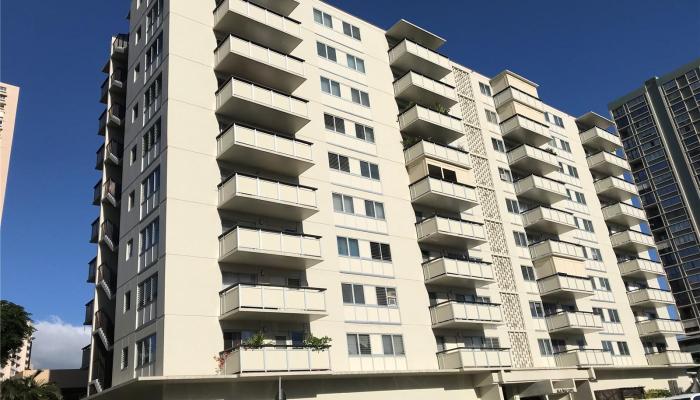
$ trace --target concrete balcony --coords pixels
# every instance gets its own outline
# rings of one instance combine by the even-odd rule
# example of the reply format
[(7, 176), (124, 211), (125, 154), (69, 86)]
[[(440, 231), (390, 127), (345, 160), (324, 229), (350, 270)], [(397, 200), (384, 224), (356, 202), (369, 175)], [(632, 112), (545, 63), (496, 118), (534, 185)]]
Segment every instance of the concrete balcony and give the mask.
[(115, 129), (123, 128), (125, 116), (125, 111), (124, 106), (115, 102), (110, 108), (102, 113), (98, 120), (99, 124), (98, 130), (98, 134), (104, 136), (106, 128), (109, 127)]
[(670, 305), (675, 304), (675, 301), (671, 292), (665, 290), (653, 288), (644, 288), (642, 289), (638, 289), (627, 292), (629, 302), (631, 306), (637, 306), (650, 307)]
[(391, 41), (398, 42), (404, 39), (408, 39), (420, 44), (432, 50), (435, 50), (441, 47), (447, 41), (439, 36), (404, 19), (400, 19), (385, 32), (385, 36)]
[(468, 169), (472, 169), (471, 160), (469, 153), (461, 149), (442, 145), (424, 140), (423, 140), (404, 150), (404, 156), (407, 167), (423, 159), (431, 159), (447, 163), (461, 168)]
[(600, 349), (574, 349), (554, 354), (554, 356), (557, 367), (574, 367), (581, 368), (607, 366), (613, 365), (613, 360), (610, 352)]
[(220, 292), (221, 313), (220, 320), (251, 320), (309, 322), (327, 315), (326, 306), (325, 289), (305, 287), (292, 287), (258, 284), (236, 284)]
[(240, 121), (258, 126), (262, 126), (277, 131), (289, 133), (294, 133), (310, 122), (308, 115), (308, 105), (306, 100), (292, 96), (236, 78), (232, 78), (216, 92), (216, 113)]
[(539, 260), (544, 258), (553, 257), (558, 257), (582, 261), (584, 260), (583, 248), (579, 245), (571, 243), (549, 239), (532, 244), (529, 247), (530, 254), (533, 261)]
[(102, 185), (101, 196), (101, 201), (110, 204), (114, 207), (118, 207), (121, 197), (121, 188), (120, 184), (110, 178)]
[(439, 369), (471, 369), (475, 368), (482, 369), (499, 369), (511, 367), (512, 363), (511, 360), (510, 349), (470, 348), (459, 347), (447, 350), (437, 353), (438, 363)]
[(224, 364), (221, 373), (225, 375), (253, 373), (270, 373), (275, 377), (282, 373), (330, 371), (330, 351), (326, 349), (319, 350), (300, 346), (288, 346), (266, 345), (260, 348), (252, 348), (240, 347), (226, 351), (221, 354), (224, 359)]
[(632, 227), (638, 225), (646, 220), (646, 215), (643, 209), (637, 207), (627, 203), (620, 202), (602, 208), (603, 215), (606, 222), (612, 223), (628, 227)]
[(546, 316), (545, 320), (549, 334), (584, 334), (603, 330), (603, 324), (600, 316), (589, 312), (576, 311), (574, 312), (563, 311), (558, 313)]
[(605, 151), (601, 151), (587, 157), (587, 164), (590, 170), (601, 175), (614, 176), (618, 176), (630, 171), (630, 167), (627, 160), (616, 155)]
[(528, 144), (537, 147), (548, 143), (551, 139), (548, 133), (548, 127), (540, 123), (523, 116), (516, 114), (500, 123), (501, 131), (504, 138), (520, 143)]
[(624, 277), (643, 279), (655, 279), (666, 274), (661, 263), (647, 259), (639, 258), (635, 258), (617, 263), (621, 274)]
[(628, 201), (633, 197), (637, 195), (637, 190), (634, 184), (622, 179), (611, 176), (609, 177), (595, 181), (594, 184), (596, 192), (599, 196), (622, 202)]
[(409, 186), (411, 198), (413, 204), (421, 205), (435, 209), (439, 209), (460, 212), (470, 209), (478, 204), (474, 187), (458, 183), (446, 181), (430, 177), (425, 177)]
[(613, 153), (618, 149), (622, 147), (621, 139), (616, 135), (597, 127), (593, 127), (579, 134), (583, 146), (589, 149), (609, 152)]
[(101, 87), (100, 102), (107, 104), (108, 96), (111, 93), (115, 95), (119, 95), (123, 93), (126, 87), (126, 80), (125, 82), (126, 75), (124, 71), (120, 69), (116, 69), (111, 75), (106, 78)]
[(236, 35), (283, 53), (289, 53), (293, 50), (302, 42), (300, 22), (284, 16), (255, 4), (244, 0), (223, 0), (214, 11), (214, 30)]
[(508, 161), (511, 168), (539, 175), (544, 175), (559, 170), (559, 166), (556, 155), (538, 148), (533, 147), (529, 145), (522, 145), (514, 149), (510, 150), (507, 154)]
[(93, 324), (94, 314), (94, 300), (91, 300), (85, 304), (85, 310), (84, 325), (91, 325)]
[(96, 274), (96, 283), (98, 287), (100, 287), (108, 299), (112, 299), (116, 292), (116, 274), (107, 264), (102, 264), (97, 267)]
[(515, 182), (515, 192), (518, 197), (530, 200), (543, 202), (549, 205), (568, 198), (565, 185), (558, 181), (536, 175), (530, 175)]
[(261, 7), (266, 8), (276, 13), (288, 16), (295, 9), (300, 5), (299, 1), (295, 0), (250, 0), (251, 3), (255, 3)]
[(495, 105), (498, 108), (513, 101), (517, 101), (534, 109), (543, 112), (544, 110), (543, 101), (512, 86), (510, 86), (493, 96)]
[(526, 229), (541, 232), (556, 234), (561, 234), (578, 228), (577, 227), (572, 213), (542, 206), (540, 206), (521, 213), (523, 224)]
[(98, 243), (100, 231), (100, 219), (98, 216), (98, 218), (94, 220), (91, 224), (91, 230), (90, 243)]
[(447, 108), (449, 108), (458, 103), (454, 87), (439, 81), (430, 78), (412, 71), (408, 71), (405, 75), (393, 82), (395, 98), (409, 102), (428, 104), (440, 104)]
[(591, 296), (595, 295), (590, 278), (559, 273), (542, 278), (537, 280), (540, 295), (544, 299), (572, 300)]
[(228, 178), (218, 186), (219, 200), (218, 209), (250, 213), (287, 220), (301, 221), (318, 212), (316, 193), (316, 188), (289, 184), (240, 173), (236, 173)]
[(464, 134), (462, 122), (459, 118), (449, 115), (440, 113), (416, 104), (399, 115), (399, 124), (401, 132), (426, 139), (437, 140), (444, 143), (449, 143), (461, 138)]
[(625, 230), (627, 231), (618, 232), (611, 235), (610, 238), (613, 248), (617, 251), (621, 251), (637, 253), (655, 248), (655, 243), (652, 236), (638, 231), (630, 230)]
[(215, 51), (215, 71), (237, 76), (285, 92), (291, 92), (298, 88), (306, 79), (305, 74), (305, 64), (304, 60), (282, 53), (235, 36), (231, 35), (218, 46)]
[(113, 223), (109, 220), (105, 220), (100, 227), (100, 234), (99, 243), (107, 246), (111, 251), (116, 252), (118, 248), (119, 238), (119, 227)]
[(424, 219), (415, 224), (419, 243), (432, 244), (437, 246), (454, 248), (466, 250), (472, 247), (477, 246), (486, 242), (483, 224), (457, 219), (438, 216), (433, 216)]
[(427, 284), (455, 287), (474, 288), (485, 286), (495, 282), (493, 269), (491, 264), (485, 262), (470, 260), (461, 260), (444, 257), (440, 257), (427, 261), (422, 264), (425, 282)]
[(123, 156), (123, 145), (121, 142), (114, 140), (110, 140), (105, 148), (105, 162), (111, 163), (113, 165), (118, 166), (121, 164)]
[(89, 262), (88, 267), (88, 272), (87, 283), (95, 284), (96, 280), (97, 262), (97, 257), (95, 257)]
[(105, 154), (105, 144), (102, 144), (98, 149), (96, 152), (96, 156), (95, 169), (98, 170), (103, 170), (104, 168)]
[(651, 319), (636, 322), (637, 327), (640, 337), (663, 336), (670, 335), (668, 336), (682, 335), (684, 331), (682, 323), (680, 320), (666, 319), (660, 319)]
[(312, 143), (290, 137), (261, 130), (237, 124), (233, 124), (217, 137), (217, 160), (240, 163), (248, 166), (282, 174), (297, 176), (314, 165)]
[(500, 304), (467, 302), (458, 302), (453, 300), (449, 300), (430, 307), (430, 313), (433, 328), (440, 329), (477, 329), (485, 327), (492, 327), (502, 323), (502, 318)]
[(392, 68), (402, 71), (413, 71), (436, 80), (440, 80), (446, 76), (451, 72), (451, 63), (448, 58), (434, 51), (420, 45), (408, 39), (404, 39), (388, 51), (390, 64)]
[(300, 270), (316, 264), (322, 261), (320, 237), (237, 226), (222, 234), (219, 238), (219, 245), (220, 249), (219, 262), (272, 266)]
[(676, 350), (667, 350), (663, 352), (646, 354), (647, 361), (649, 365), (656, 366), (664, 366), (687, 365), (689, 366), (694, 364), (692, 357), (690, 353), (683, 352)]

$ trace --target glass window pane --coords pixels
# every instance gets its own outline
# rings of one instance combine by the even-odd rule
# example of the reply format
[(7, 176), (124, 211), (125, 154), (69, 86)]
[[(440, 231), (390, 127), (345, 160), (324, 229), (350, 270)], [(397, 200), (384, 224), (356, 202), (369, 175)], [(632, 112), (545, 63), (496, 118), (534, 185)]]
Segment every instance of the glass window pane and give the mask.
[(348, 196), (342, 196), (343, 202), (343, 208), (346, 213), (354, 213), (354, 211), (353, 198)]
[(343, 302), (345, 303), (352, 304), (353, 302), (353, 292), (352, 285), (348, 284), (342, 284), (341, 286), (342, 290)]
[(358, 241), (355, 239), (350, 239), (348, 240), (349, 244), (349, 250), (350, 256), (354, 257), (358, 257), (360, 256), (359, 252), (359, 248)]
[(357, 335), (352, 334), (348, 334), (347, 336), (348, 354), (351, 355), (358, 355), (359, 353), (359, 349), (357, 339)]
[(357, 304), (365, 304), (365, 301), (363, 287), (362, 285), (355, 285), (353, 286), (354, 296), (354, 303)]
[(383, 353), (385, 355), (392, 355), (394, 354), (393, 343), (391, 335), (382, 335)]
[(334, 211), (338, 212), (342, 212), (343, 211), (343, 207), (342, 196), (334, 193), (332, 196), (333, 199), (333, 203)]
[(349, 254), (348, 249), (347, 239), (343, 237), (337, 237), (337, 243), (338, 251), (339, 255), (343, 255), (347, 256)]

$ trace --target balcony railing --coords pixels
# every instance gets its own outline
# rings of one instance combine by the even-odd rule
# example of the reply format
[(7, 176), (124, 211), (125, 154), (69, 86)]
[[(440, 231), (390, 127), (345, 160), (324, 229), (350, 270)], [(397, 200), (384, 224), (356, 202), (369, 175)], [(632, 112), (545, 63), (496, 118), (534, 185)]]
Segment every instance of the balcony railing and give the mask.
[(478, 287), (495, 282), (493, 269), (491, 263), (473, 260), (462, 260), (443, 257), (427, 261), (422, 264), (425, 282), (428, 284), (453, 286), (456, 287)]
[(556, 298), (575, 299), (594, 295), (592, 284), (590, 278), (558, 273), (537, 280), (541, 298), (546, 296)]
[(241, 319), (252, 318), (256, 320), (261, 319), (270, 319), (277, 320), (286, 317), (296, 321), (301, 320), (309, 321), (320, 317), (326, 314), (326, 306), (325, 289), (306, 287), (294, 287), (260, 284), (236, 284), (220, 292), (221, 308), (221, 319)]
[(103, 341), (106, 349), (109, 350), (113, 343), (114, 326), (112, 320), (107, 313), (99, 309), (95, 314), (95, 322), (94, 333), (98, 334)]
[(635, 278), (650, 279), (665, 275), (665, 272), (661, 263), (647, 259), (641, 258), (634, 258), (617, 263), (622, 276)]
[(567, 192), (564, 183), (548, 178), (536, 175), (530, 175), (514, 182), (516, 195), (523, 198), (536, 201), (545, 202), (550, 205), (561, 200), (568, 198)]
[(101, 178), (94, 186), (93, 189), (93, 205), (99, 205), (102, 199), (102, 188), (103, 186)]
[(583, 261), (584, 260), (583, 247), (577, 244), (550, 239), (532, 244), (529, 247), (530, 254), (532, 259), (535, 260), (546, 257), (560, 257)]
[(461, 119), (451, 115), (432, 110), (426, 107), (416, 104), (399, 114), (399, 125), (401, 132), (425, 139), (434, 140), (447, 144), (461, 138), (464, 134), (464, 129)]
[(674, 304), (675, 302), (672, 294), (670, 291), (654, 288), (642, 288), (627, 292), (629, 302), (631, 306), (643, 306), (666, 305)]
[(88, 272), (87, 283), (95, 283), (96, 279), (97, 263), (97, 258), (95, 257), (89, 262), (88, 267)]
[(102, 288), (107, 297), (111, 299), (116, 292), (116, 275), (112, 269), (105, 264), (101, 264), (97, 269), (97, 275), (96, 279), (97, 285)]
[(559, 367), (585, 367), (608, 366), (613, 364), (611, 353), (602, 349), (574, 349), (556, 353), (554, 354), (556, 365)]
[(422, 102), (426, 104), (440, 104), (446, 107), (451, 107), (457, 103), (457, 99), (454, 87), (415, 72), (409, 71), (401, 77), (394, 81), (393, 85), (395, 97), (402, 100), (410, 102)]
[(637, 327), (640, 337), (672, 335), (680, 335), (684, 333), (682, 322), (680, 320), (656, 318), (636, 322)]
[(455, 182), (451, 182), (426, 176), (420, 180), (410, 185), (409, 190), (411, 195), (411, 199), (414, 204), (423, 205), (436, 209), (440, 209), (452, 211), (461, 212), (473, 207), (478, 204), (474, 187)]
[(110, 202), (114, 207), (117, 207), (120, 201), (121, 193), (121, 188), (120, 184), (110, 178), (103, 184), (103, 188), (102, 193), (103, 198)]
[(85, 304), (85, 312), (84, 325), (92, 325), (93, 323), (94, 311), (94, 300), (91, 300)]
[(100, 219), (99, 217), (91, 223), (91, 231), (90, 242), (93, 243), (98, 243), (100, 235)]
[(518, 114), (516, 114), (500, 122), (501, 131), (503, 137), (515, 142), (531, 145), (537, 147), (548, 143), (551, 139), (548, 133), (548, 126), (536, 121)]
[(96, 153), (96, 158), (95, 169), (99, 170), (103, 170), (104, 166), (105, 156), (105, 146), (103, 143), (98, 149)]
[(408, 71), (412, 70), (418, 73), (436, 80), (440, 80), (446, 76), (451, 72), (451, 64), (448, 58), (434, 51), (420, 45), (405, 38), (388, 51), (390, 65), (394, 68), (403, 71)]
[(600, 316), (589, 312), (577, 311), (563, 311), (558, 313), (548, 315), (545, 319), (548, 330), (551, 333), (583, 333), (599, 331), (603, 329), (603, 324)]
[(118, 245), (119, 235), (119, 230), (118, 226), (113, 223), (109, 220), (106, 220), (102, 223), (100, 232), (101, 234), (101, 239), (112, 251), (116, 251)]
[(469, 302), (462, 302), (453, 300), (449, 300), (430, 307), (431, 320), (434, 327), (439, 328), (454, 328), (456, 329), (487, 325), (486, 326), (502, 324), (502, 317), (500, 304), (491, 303)]
[(640, 252), (655, 248), (654, 240), (652, 236), (635, 230), (625, 230), (627, 231), (618, 232), (611, 235), (610, 238), (613, 248), (617, 251), (619, 250), (631, 252)]
[(330, 351), (326, 349), (305, 348), (301, 346), (271, 345), (265, 345), (259, 348), (238, 347), (222, 352), (220, 356), (225, 360), (221, 373), (227, 375), (234, 374), (257, 373), (303, 372), (330, 371)]
[(482, 244), (486, 241), (483, 224), (458, 219), (436, 215), (423, 219), (415, 224), (419, 242), (434, 244), (442, 246), (465, 249)]
[(526, 229), (555, 234), (561, 234), (572, 230), (577, 229), (573, 214), (568, 212), (543, 206), (539, 206), (521, 213), (523, 224)]
[(288, 220), (304, 220), (318, 211), (316, 195), (316, 188), (299, 185), (293, 185), (245, 174), (237, 173), (227, 179), (218, 186), (220, 209), (247, 212), (253, 212), (257, 214)]
[(559, 166), (556, 155), (552, 153), (539, 148), (524, 144), (507, 152), (508, 164), (513, 168), (535, 174), (542, 175), (559, 170)]
[(628, 200), (637, 195), (637, 191), (636, 186), (632, 183), (616, 177), (611, 176), (606, 178), (598, 180), (594, 182), (596, 193), (600, 196), (623, 202)]
[(585, 147), (595, 150), (601, 150), (609, 152), (614, 152), (623, 146), (619, 137), (598, 127), (593, 127), (580, 134), (580, 139)]
[(123, 145), (120, 141), (110, 140), (107, 145), (105, 151), (106, 156), (106, 160), (111, 161), (115, 165), (120, 165), (122, 160), (123, 154)]
[(428, 158), (433, 159), (457, 166), (458, 167), (471, 169), (471, 161), (469, 153), (464, 150), (457, 148), (439, 144), (425, 140), (421, 141), (404, 150), (404, 156), (407, 166), (411, 165), (416, 162), (424, 158)]
[(618, 176), (630, 171), (629, 163), (624, 159), (614, 154), (603, 151), (598, 152), (587, 157), (587, 164), (590, 170), (600, 174), (614, 176)]
[(506, 348), (473, 348), (459, 347), (457, 348), (445, 350), (437, 353), (438, 365), (440, 369), (469, 369), (474, 368), (487, 369), (491, 368), (496, 369), (508, 368), (512, 365), (510, 349)]
[(495, 105), (498, 108), (507, 103), (513, 101), (517, 101), (539, 111), (543, 111), (543, 101), (512, 86), (508, 86), (507, 88), (494, 95), (493, 97)]
[(255, 265), (266, 265), (296, 269), (302, 269), (321, 262), (321, 248), (320, 237), (316, 236), (245, 227), (241, 226), (235, 226), (219, 237), (220, 251), (219, 262), (251, 263)]
[(666, 365), (670, 366), (675, 365), (690, 365), (694, 364), (692, 357), (690, 353), (683, 352), (676, 350), (667, 350), (662, 352), (646, 354), (647, 361), (649, 365), (658, 366)]
[(629, 227), (635, 226), (646, 220), (646, 216), (644, 210), (633, 205), (622, 202), (619, 202), (602, 208), (603, 215), (606, 222), (608, 222)]

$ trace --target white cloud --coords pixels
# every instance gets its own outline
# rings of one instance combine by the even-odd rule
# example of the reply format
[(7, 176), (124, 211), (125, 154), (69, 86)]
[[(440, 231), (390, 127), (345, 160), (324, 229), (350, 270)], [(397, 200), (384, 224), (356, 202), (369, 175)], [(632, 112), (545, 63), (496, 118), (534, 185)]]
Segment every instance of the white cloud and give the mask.
[(80, 368), (82, 357), (81, 349), (90, 343), (90, 332), (89, 327), (71, 325), (60, 318), (56, 316), (51, 316), (48, 321), (39, 321), (34, 323), (36, 331), (33, 335), (35, 339), (32, 346), (31, 362), (34, 368), (39, 369), (49, 369)]

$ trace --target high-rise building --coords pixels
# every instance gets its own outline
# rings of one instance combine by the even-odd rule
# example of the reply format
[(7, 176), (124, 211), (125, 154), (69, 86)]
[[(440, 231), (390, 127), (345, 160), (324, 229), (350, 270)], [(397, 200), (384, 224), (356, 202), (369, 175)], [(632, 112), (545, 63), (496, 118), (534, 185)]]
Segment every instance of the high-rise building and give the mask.
[(700, 58), (665, 75), (647, 80), (643, 86), (612, 102), (609, 107), (618, 128), (640, 196), (641, 203), (649, 219), (649, 225), (657, 245), (660, 258), (668, 277), (687, 336), (684, 342), (693, 344), (700, 362), (700, 302), (699, 286), (700, 278), (700, 248), (698, 230), (700, 221), (700, 136)]
[(552, 395), (556, 397), (641, 396), (644, 388), (685, 388), (690, 355), (680, 352), (674, 335), (683, 332), (679, 321), (670, 319), (671, 293), (659, 288), (664, 269), (647, 253), (655, 248), (651, 237), (636, 230), (646, 219), (644, 212), (626, 202), (637, 193), (633, 184), (621, 178), (629, 167), (615, 152), (621, 146), (609, 120), (591, 112), (576, 119), (540, 101), (535, 83), (507, 70), (490, 79), (436, 52), (445, 40), (402, 19), (386, 31), (318, 0), (223, 0), (216, 3), (185, 0), (134, 0), (130, 10), (130, 33), (114, 39), (102, 96), (108, 107), (99, 127), (107, 148), (97, 153), (103, 176), (95, 187), (100, 213), (92, 228), (99, 255), (90, 264), (90, 279), (97, 288), (85, 316), (95, 335), (85, 354), (89, 370), (89, 391), (98, 398), (191, 399), (272, 399), (281, 391), (291, 398), (496, 399)]
[(0, 82), (0, 224), (2, 219), (9, 167), (12, 145), (15, 123), (19, 93), (19, 88), (11, 85)]
[(8, 379), (20, 375), (25, 371), (31, 369), (31, 352), (33, 340), (32, 338), (23, 341), (22, 346), (14, 353), (10, 357), (0, 371), (0, 380)]

